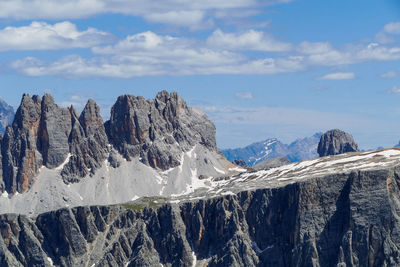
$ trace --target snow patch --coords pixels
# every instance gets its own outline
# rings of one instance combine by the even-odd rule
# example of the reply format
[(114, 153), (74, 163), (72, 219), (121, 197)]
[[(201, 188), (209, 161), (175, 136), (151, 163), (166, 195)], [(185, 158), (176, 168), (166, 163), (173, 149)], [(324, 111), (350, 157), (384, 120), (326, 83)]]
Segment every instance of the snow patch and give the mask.
[(214, 168), (218, 173), (225, 174), (225, 172), (224, 171), (217, 168), (218, 167), (213, 166)]
[(47, 261), (49, 262), (50, 266), (54, 266), (52, 259), (49, 257), (47, 257)]
[(8, 192), (6, 191), (4, 191), (1, 196), (7, 198), (8, 198)]
[(260, 254), (269, 249), (273, 248), (275, 246), (273, 245), (267, 246), (265, 249), (261, 250), (256, 243), (257, 242), (252, 241), (252, 244), (253, 248), (257, 254)]
[(229, 168), (229, 171), (246, 172), (247, 170), (246, 169), (238, 167), (233, 167), (235, 168)]
[(197, 263), (197, 256), (196, 256), (194, 251), (192, 251), (192, 258), (193, 260), (192, 267), (195, 267)]
[(56, 166), (55, 170), (60, 171), (64, 168), (64, 167), (69, 161), (72, 155), (71, 153), (68, 153), (67, 157), (63, 163), (57, 167)]
[(139, 196), (135, 196), (137, 195), (133, 196), (133, 199), (132, 197), (131, 201), (135, 201), (135, 200), (139, 199)]
[(163, 178), (159, 175), (155, 175), (155, 177), (157, 181), (157, 183), (161, 185), (163, 181)]

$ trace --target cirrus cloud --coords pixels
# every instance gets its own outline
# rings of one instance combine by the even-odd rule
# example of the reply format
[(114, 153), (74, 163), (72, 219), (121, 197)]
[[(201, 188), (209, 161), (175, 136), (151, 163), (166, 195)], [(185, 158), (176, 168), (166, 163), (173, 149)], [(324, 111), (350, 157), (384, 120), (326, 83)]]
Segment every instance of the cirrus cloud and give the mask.
[(316, 78), (319, 80), (346, 80), (353, 79), (355, 78), (355, 74), (352, 72), (335, 72), (337, 73), (333, 73), (327, 74), (323, 76)]

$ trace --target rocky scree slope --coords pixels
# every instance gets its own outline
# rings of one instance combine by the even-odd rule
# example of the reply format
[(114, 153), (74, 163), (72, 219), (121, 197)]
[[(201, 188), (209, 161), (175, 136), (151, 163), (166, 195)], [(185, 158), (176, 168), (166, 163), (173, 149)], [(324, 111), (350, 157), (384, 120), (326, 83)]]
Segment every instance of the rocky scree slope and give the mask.
[(318, 153), (320, 157), (331, 155), (336, 155), (349, 152), (359, 152), (359, 148), (355, 142), (352, 135), (338, 129), (333, 129), (335, 130), (330, 130), (323, 134), (318, 145)]
[(141, 206), (134, 203), (122, 205), (67, 208), (42, 214), (32, 219), (23, 215), (5, 214), (0, 216), (0, 266), (305, 266), (400, 266), (400, 170), (399, 165), (400, 151), (396, 149), (321, 158), (268, 170), (246, 173), (235, 176), (210, 195), (203, 194), (201, 199), (186, 197), (180, 201), (152, 207)]

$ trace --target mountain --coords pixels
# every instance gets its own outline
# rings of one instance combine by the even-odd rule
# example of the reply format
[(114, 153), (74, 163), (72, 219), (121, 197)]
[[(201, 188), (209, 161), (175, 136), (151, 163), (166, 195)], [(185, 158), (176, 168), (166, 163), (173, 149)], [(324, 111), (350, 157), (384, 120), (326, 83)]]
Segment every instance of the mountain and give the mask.
[(7, 127), (4, 136), (0, 139), (2, 161), (0, 181), (0, 189), (4, 196), (0, 198), (0, 212), (14, 212), (26, 214), (35, 214), (63, 207), (87, 205), (120, 203), (144, 196), (167, 196), (191, 192), (197, 187), (210, 182), (211, 178), (237, 173), (236, 166), (226, 160), (217, 150), (215, 138), (215, 126), (201, 110), (190, 108), (178, 94), (162, 91), (151, 101), (139, 96), (125, 95), (119, 97), (111, 110), (110, 120), (104, 122), (100, 114), (100, 108), (93, 100), (89, 100), (80, 115), (73, 107), (63, 108), (58, 106), (51, 95), (46, 94), (42, 97), (24, 94), (12, 124)]
[[(202, 111), (188, 107), (178, 94), (162, 91), (152, 100), (129, 95), (120, 96), (111, 110), (110, 120), (104, 122), (100, 115), (100, 107), (90, 99), (80, 115), (71, 107), (67, 109), (59, 107), (50, 95), (34, 96), (24, 95), (13, 122), (0, 140), (2, 156), (0, 210), (0, 266), (105, 266), (341, 266), (400, 266), (400, 149), (396, 148), (365, 152), (348, 153), (291, 163), (284, 156), (267, 162), (259, 170), (245, 169), (227, 161), (217, 149), (215, 141), (215, 126)], [(271, 152), (292, 148), (299, 155), (307, 155), (308, 143), (314, 141), (313, 137), (286, 145), (274, 140), (259, 145)], [(324, 147), (340, 148), (334, 151), (345, 152), (351, 139), (328, 135), (320, 140)]]
[(345, 132), (338, 129), (333, 129), (335, 130), (330, 130), (325, 133), (321, 136), (320, 142), (319, 142), (317, 151), (320, 157), (331, 155), (336, 155), (345, 153), (350, 152), (358, 152), (360, 151), (351, 134)]
[(286, 156), (282, 156), (280, 157), (274, 158), (264, 161), (252, 166), (252, 169), (257, 170), (266, 170), (278, 167), (289, 164), (292, 162)]
[(317, 150), (318, 143), (322, 134), (323, 133), (317, 133), (312, 136), (302, 139), (298, 139), (288, 145), (281, 142), (277, 138), (266, 139), (265, 141), (257, 142), (243, 148), (227, 149), (222, 150), (223, 155), (230, 161), (237, 159), (240, 159), (244, 161), (250, 166), (252, 166), (269, 159), (285, 156), (289, 158), (293, 162), (314, 158), (318, 157)]
[(196, 266), (396, 266), (400, 265), (400, 168), (398, 164), (400, 157), (400, 149), (389, 149), (371, 152), (338, 155), (334, 157), (324, 157), (283, 166), (274, 169), (245, 173), (233, 176), (228, 180), (219, 180), (218, 184), (207, 190), (194, 192), (187, 195), (167, 198), (143, 198), (129, 203), (117, 205), (65, 208), (31, 217), (14, 214), (1, 214), (0, 266)]
[(14, 115), (14, 111), (13, 107), (7, 104), (4, 100), (0, 98), (0, 133), (4, 133), (7, 126), (8, 125), (13, 121)]

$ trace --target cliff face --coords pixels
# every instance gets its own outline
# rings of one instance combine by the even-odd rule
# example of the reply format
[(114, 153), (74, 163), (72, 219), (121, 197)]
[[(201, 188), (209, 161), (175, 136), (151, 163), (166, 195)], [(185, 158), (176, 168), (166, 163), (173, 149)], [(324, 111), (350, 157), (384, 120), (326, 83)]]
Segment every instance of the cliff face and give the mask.
[(80, 182), (82, 178), (93, 175), (103, 166), (109, 164), (116, 169), (120, 164), (118, 153), (129, 161), (135, 158), (139, 158), (141, 163), (156, 169), (167, 170), (182, 164), (182, 154), (199, 145), (212, 153), (217, 154), (215, 135), (215, 126), (204, 113), (188, 107), (183, 99), (176, 93), (170, 93), (163, 91), (157, 94), (155, 100), (146, 100), (142, 97), (127, 95), (119, 97), (112, 109), (110, 120), (104, 123), (100, 113), (100, 108), (93, 100), (89, 100), (80, 115), (71, 107), (67, 109), (58, 106), (51, 95), (47, 94), (42, 99), (38, 96), (31, 97), (25, 94), (17, 111), (12, 125), (7, 127), (4, 137), (0, 139), (1, 151), (0, 178), (0, 192), (6, 191), (10, 194), (23, 193), (31, 188), (42, 166), (51, 169), (60, 170), (60, 174), (65, 184)]
[(164, 266), (392, 266), (400, 264), (400, 167), (393, 167), (379, 170), (363, 171), (353, 171), (347, 174), (335, 174), (307, 179), (278, 188), (264, 188), (196, 201), (184, 201), (178, 204), (166, 204), (156, 208), (144, 208), (138, 205), (81, 207), (70, 209), (63, 209), (43, 214), (33, 219), (20, 215), (0, 215), (0, 266), (93, 266), (156, 266), (160, 264)]
[(179, 165), (182, 152), (189, 151), (195, 144), (200, 144), (206, 147), (212, 151), (216, 151), (215, 126), (204, 114), (188, 108), (184, 100), (176, 93), (170, 93), (163, 91), (157, 94), (155, 100), (146, 100), (142, 97), (137, 97), (129, 95), (120, 96), (112, 109), (110, 121), (106, 123), (109, 137), (112, 144), (117, 147), (126, 159), (137, 156), (141, 156), (142, 162), (153, 167), (165, 170)]
[(336, 129), (330, 130), (323, 134), (319, 142), (317, 151), (320, 157), (332, 155), (336, 155), (345, 153), (350, 152), (358, 152), (359, 150), (357, 145), (354, 140), (352, 135), (343, 131)]
[[(106, 143), (107, 139), (97, 105), (90, 100), (83, 111), (80, 118), (72, 107), (68, 109), (62, 108), (55, 104), (53, 97), (47, 94), (42, 99), (38, 96), (31, 97), (25, 94), (16, 113), (13, 124), (7, 127), (1, 144), (2, 150), (2, 175), (3, 179), (2, 190), (11, 193), (17, 192), (22, 193), (31, 187), (37, 174), (42, 166), (52, 169), (62, 166), (64, 162), (68, 160), (68, 164), (64, 169), (62, 175), (65, 181), (74, 181), (78, 177), (84, 177), (90, 168), (94, 171), (106, 157), (107, 148)], [(70, 154), (73, 154), (72, 160), (68, 159)]]

